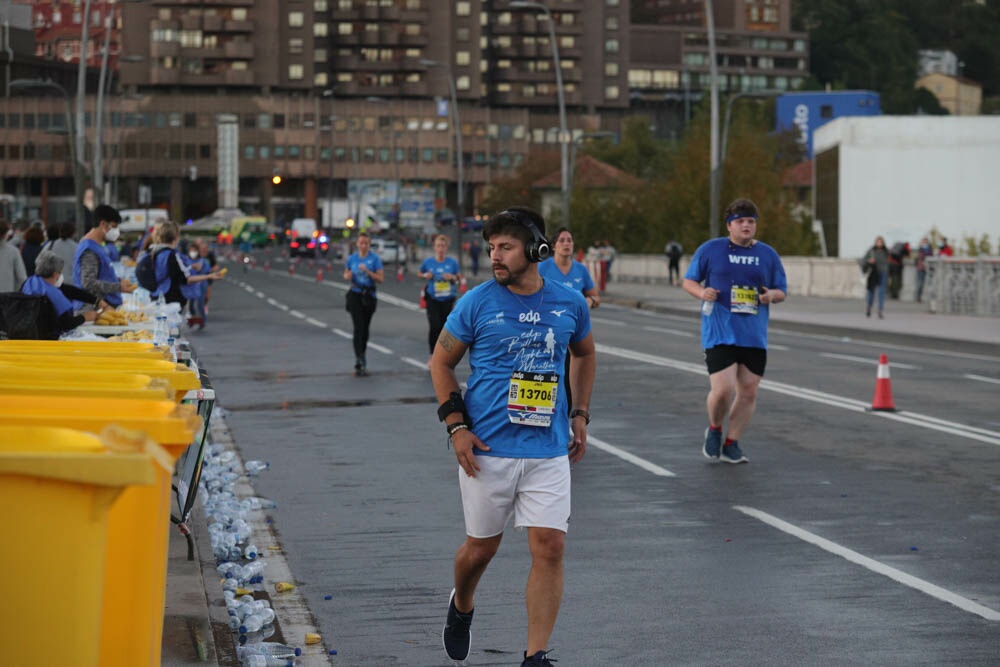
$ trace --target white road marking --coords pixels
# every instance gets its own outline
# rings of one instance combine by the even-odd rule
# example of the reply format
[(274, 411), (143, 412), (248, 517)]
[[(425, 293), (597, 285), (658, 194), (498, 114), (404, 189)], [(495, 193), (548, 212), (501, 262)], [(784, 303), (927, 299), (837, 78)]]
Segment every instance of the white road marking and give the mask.
[(697, 335), (692, 332), (674, 329), (651, 326), (643, 326), (642, 329), (646, 331), (661, 333), (666, 333), (683, 337), (689, 337), (693, 338)]
[(994, 610), (932, 583), (908, 574), (794, 525), (762, 511), (749, 507), (736, 505), (732, 508), (801, 540), (814, 545), (828, 552), (928, 595), (991, 621), (1000, 621), (1000, 612)]
[(417, 360), (410, 357), (403, 356), (401, 359), (404, 362), (417, 368), (421, 370), (427, 371), (428, 370), (426, 362), (422, 362)]
[(266, 296), (264, 293), (255, 290), (254, 293), (258, 298), (266, 298)]
[(676, 477), (674, 473), (633, 454), (592, 436), (588, 432), (587, 443), (588, 447), (591, 446), (618, 457), (634, 465), (655, 475), (663, 477)]
[(963, 377), (974, 380), (989, 383), (996, 384), (1000, 384), (1000, 379), (993, 378), (972, 374), (964, 374)]
[(627, 323), (617, 320), (612, 320), (604, 318), (595, 317), (591, 317), (591, 323), (598, 323), (602, 325), (620, 327), (624, 327), (628, 326)]
[[(859, 413), (866, 413), (879, 418), (887, 419), (986, 443), (1000, 446), (1000, 432), (970, 426), (916, 413), (906, 412), (866, 412), (870, 405), (861, 401), (814, 390), (804, 387), (763, 379), (760, 384), (760, 388), (794, 397)], [(707, 373), (704, 366), (602, 344), (596, 344), (596, 350), (601, 353), (692, 373), (704, 377)]]
[(289, 314), (299, 319), (306, 319), (305, 315), (299, 311), (295, 310), (289, 310)]
[(378, 344), (368, 341), (368, 347), (385, 354), (390, 355), (394, 354), (393, 350)]
[(347, 339), (353, 339), (353, 334), (337, 328), (332, 328), (331, 331), (337, 335)]
[(770, 343), (768, 343), (767, 349), (769, 350), (788, 351), (792, 349), (787, 346)]
[[(841, 354), (820, 352), (819, 356), (827, 358), (849, 361), (871, 365), (878, 365), (878, 357), (863, 357)], [(898, 368), (910, 370), (921, 370), (921, 367), (898, 362), (889, 362), (890, 368)]]
[(308, 317), (304, 319), (306, 322), (315, 326), (319, 328), (325, 328), (327, 327), (326, 323), (322, 322), (311, 317)]

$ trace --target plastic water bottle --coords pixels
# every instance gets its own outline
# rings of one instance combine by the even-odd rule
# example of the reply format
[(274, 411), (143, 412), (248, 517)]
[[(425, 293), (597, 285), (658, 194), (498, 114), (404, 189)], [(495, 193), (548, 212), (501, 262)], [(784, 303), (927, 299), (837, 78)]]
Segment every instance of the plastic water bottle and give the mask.
[(702, 314), (706, 316), (711, 316), (714, 309), (715, 301), (710, 301), (706, 300), (702, 302), (701, 310)]
[(248, 476), (255, 476), (270, 467), (268, 462), (257, 460), (252, 460), (244, 463), (244, 470)]
[(292, 659), (301, 655), (301, 648), (291, 646), (275, 642), (260, 642), (262, 643), (250, 644), (236, 648), (237, 652), (241, 659), (244, 654), (255, 653), (262, 655), (280, 658)]
[[(238, 653), (241, 667), (292, 667), (294, 664), (292, 660), (253, 653)], [(238, 647), (239, 650), (247, 647)]]
[(251, 542), (245, 548), (243, 554), (245, 558), (249, 560), (253, 560), (257, 558), (260, 554), (259, 550), (255, 544)]
[(154, 323), (153, 340), (154, 345), (161, 347), (167, 345), (168, 334), (166, 317), (161, 315), (157, 315)]

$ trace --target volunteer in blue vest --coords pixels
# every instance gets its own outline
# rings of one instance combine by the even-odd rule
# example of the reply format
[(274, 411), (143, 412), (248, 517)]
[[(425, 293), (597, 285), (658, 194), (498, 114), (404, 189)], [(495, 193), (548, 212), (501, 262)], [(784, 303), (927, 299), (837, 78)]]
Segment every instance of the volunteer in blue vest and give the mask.
[(86, 233), (77, 246), (74, 257), (73, 274), (73, 284), (89, 292), (100, 296), (114, 308), (122, 304), (121, 292), (130, 293), (136, 289), (137, 285), (129, 281), (117, 278), (111, 260), (104, 247), (105, 243), (114, 244), (120, 236), (119, 225), (122, 219), (116, 209), (107, 205), (99, 205), (94, 211), (95, 226)]
[[(35, 274), (27, 279), (21, 289), (22, 294), (47, 297), (52, 304), (57, 320), (57, 328), (62, 332), (71, 330), (85, 322), (93, 322), (98, 316), (100, 311), (95, 309), (101, 306), (108, 306), (101, 299), (82, 289), (64, 282), (63, 270), (66, 263), (60, 256), (49, 250), (42, 250), (35, 260)], [(94, 306), (78, 312), (74, 312), (73, 300)]]
[(222, 272), (213, 272), (197, 275), (192, 274), (187, 264), (176, 251), (180, 236), (178, 224), (170, 221), (158, 223), (153, 234), (153, 242), (148, 251), (153, 257), (154, 268), (157, 285), (155, 290), (151, 292), (151, 298), (156, 299), (162, 295), (166, 303), (179, 303), (183, 309), (191, 293), (184, 288), (207, 280), (222, 279)]
[(429, 325), (428, 339), (430, 354), (433, 354), (435, 344), (454, 305), (457, 297), (456, 287), (461, 280), (457, 260), (446, 256), (449, 245), (447, 236), (440, 234), (435, 237), (433, 244), (434, 256), (424, 260), (419, 269), (418, 276), (428, 281), (425, 287), (427, 317)]
[[(683, 289), (702, 302), (702, 345), (710, 380), (710, 390), (707, 399), (709, 425), (705, 432), (703, 454), (711, 460), (736, 464), (749, 462), (738, 442), (754, 412), (758, 387), (766, 367), (769, 306), (786, 300), (787, 286), (785, 271), (778, 254), (772, 247), (755, 239), (759, 214), (756, 205), (748, 199), (737, 199), (728, 206), (724, 215), (729, 236), (707, 241), (696, 250), (683, 282)], [(728, 428), (723, 439), (723, 426), (728, 414)]]

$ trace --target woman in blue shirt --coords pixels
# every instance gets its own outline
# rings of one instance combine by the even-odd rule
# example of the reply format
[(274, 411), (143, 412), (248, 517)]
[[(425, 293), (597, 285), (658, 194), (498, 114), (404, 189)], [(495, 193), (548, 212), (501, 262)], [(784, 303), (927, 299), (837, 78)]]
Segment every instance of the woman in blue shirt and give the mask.
[(426, 302), (426, 311), (429, 324), (429, 334), (428, 339), (430, 354), (433, 355), (434, 347), (457, 298), (456, 286), (461, 280), (457, 260), (446, 256), (450, 240), (444, 235), (437, 235), (433, 241), (434, 256), (424, 260), (419, 269), (418, 276), (428, 281), (425, 288)]
[(371, 240), (367, 233), (362, 232), (358, 235), (356, 252), (350, 255), (347, 260), (343, 278), (351, 282), (346, 297), (346, 310), (351, 314), (353, 326), (353, 344), (356, 357), (355, 375), (361, 377), (368, 375), (366, 359), (366, 353), (371, 321), (377, 306), (376, 285), (382, 283), (384, 279), (383, 265), (379, 256), (370, 252)]

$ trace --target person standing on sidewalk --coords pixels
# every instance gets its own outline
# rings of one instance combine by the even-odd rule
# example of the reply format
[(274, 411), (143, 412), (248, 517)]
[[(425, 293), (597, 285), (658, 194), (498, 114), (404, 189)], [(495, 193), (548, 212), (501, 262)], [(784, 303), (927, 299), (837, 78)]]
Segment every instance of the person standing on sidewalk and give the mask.
[(668, 261), (668, 278), (669, 282), (672, 286), (676, 286), (680, 279), (680, 275), (679, 266), (680, 260), (683, 255), (683, 247), (676, 240), (672, 240), (666, 244), (664, 251)]
[(921, 241), (917, 251), (915, 263), (916, 273), (916, 278), (915, 299), (917, 303), (921, 303), (927, 272), (927, 257), (933, 257), (933, 249), (928, 238), (924, 237)]
[(434, 255), (424, 260), (419, 268), (418, 277), (428, 281), (425, 287), (427, 317), (429, 325), (428, 342), (431, 356), (433, 354), (435, 345), (446, 320), (453, 308), (457, 297), (456, 285), (460, 282), (461, 278), (457, 261), (447, 255), (449, 240), (445, 235), (439, 234), (433, 240)]
[[(683, 289), (702, 302), (702, 343), (710, 379), (710, 389), (707, 399), (709, 425), (705, 432), (703, 454), (711, 460), (736, 464), (749, 462), (738, 443), (754, 412), (757, 390), (766, 368), (769, 306), (786, 300), (787, 284), (784, 267), (778, 254), (772, 247), (755, 239), (759, 214), (757, 207), (751, 200), (742, 198), (732, 202), (724, 212), (729, 237), (708, 240), (696, 250), (683, 282)], [(728, 413), (728, 431), (723, 441), (723, 426)]]
[(878, 298), (878, 315), (880, 319), (884, 318), (884, 304), (888, 279), (889, 255), (883, 236), (877, 236), (873, 245), (866, 253), (861, 261), (867, 273), (866, 290), (866, 317), (870, 317), (876, 294)]
[(351, 315), (353, 326), (353, 345), (356, 357), (354, 369), (356, 377), (368, 376), (366, 354), (371, 320), (377, 307), (377, 285), (384, 281), (384, 271), (382, 262), (377, 254), (370, 252), (371, 240), (368, 234), (363, 231), (358, 234), (356, 251), (347, 258), (343, 279), (350, 281), (350, 287), (346, 295), (346, 309)]
[[(521, 667), (552, 665), (546, 650), (561, 603), (563, 584), (563, 554), (570, 513), (570, 464), (580, 461), (585, 454), (590, 398), (595, 374), (595, 352), (588, 307), (583, 296), (541, 277), (537, 263), (550, 253), (542, 216), (529, 208), (512, 207), (490, 218), (483, 230), (495, 278), (470, 290), (457, 304), (438, 340), (431, 362), (432, 381), (439, 404), (438, 417), (445, 423), (459, 466), (458, 474), (467, 535), (454, 560), (454, 584), (442, 637), (446, 654), (453, 660), (465, 660), (470, 652), (475, 590), (481, 578), (498, 549), (507, 524), (513, 516), (514, 528), (526, 528), (532, 563), (525, 592), (528, 622), (527, 647)], [(462, 396), (455, 369), (468, 349), (471, 369), (466, 396)], [(570, 377), (560, 377), (566, 354), (573, 352)], [(567, 382), (573, 386), (574, 407), (567, 421)]]

